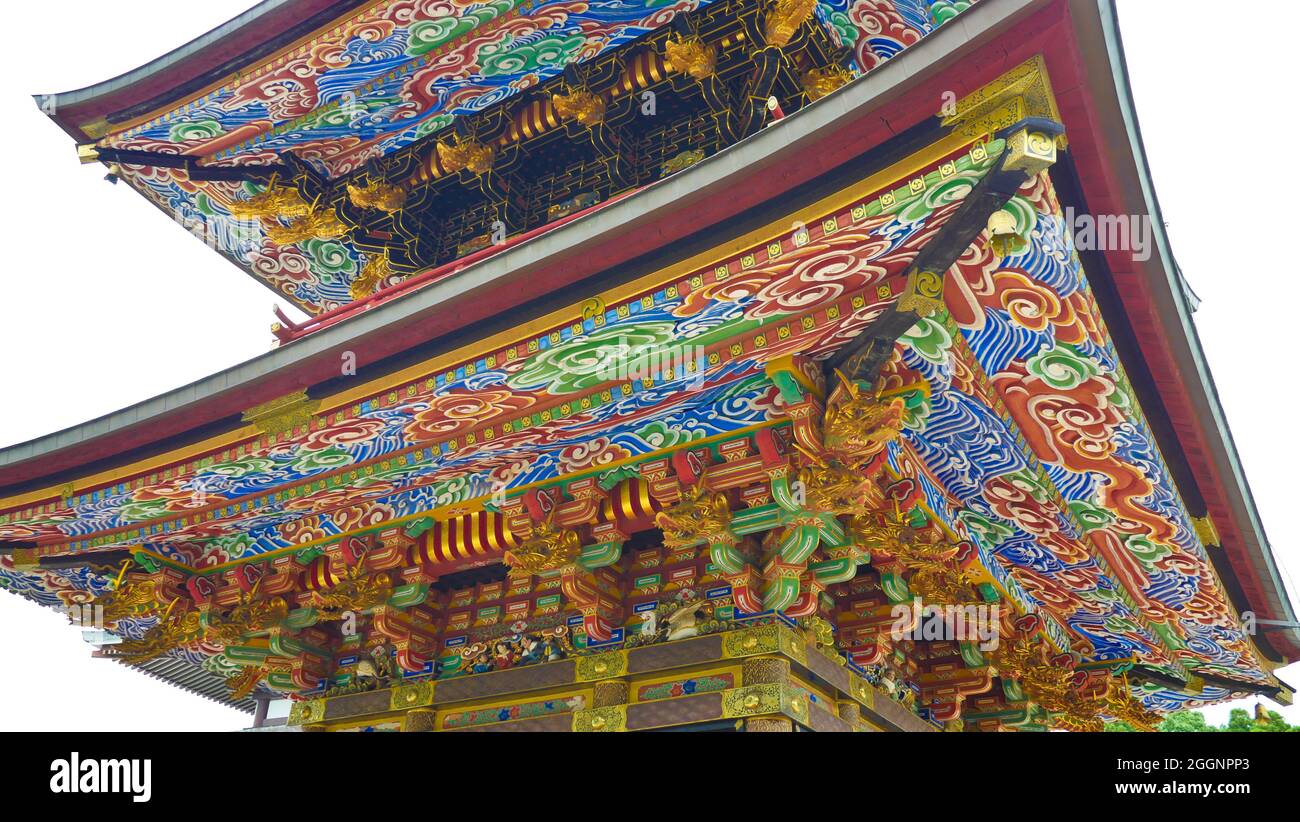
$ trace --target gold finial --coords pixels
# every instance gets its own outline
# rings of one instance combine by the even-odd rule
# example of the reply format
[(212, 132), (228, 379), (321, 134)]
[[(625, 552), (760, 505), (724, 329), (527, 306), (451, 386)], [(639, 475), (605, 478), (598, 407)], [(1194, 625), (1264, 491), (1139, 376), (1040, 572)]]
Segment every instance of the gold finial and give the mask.
[(995, 256), (1004, 257), (1023, 251), (1028, 245), (1027, 240), (1017, 232), (1017, 220), (1014, 214), (1004, 208), (992, 213), (988, 220), (987, 227), (990, 237), (990, 248)]

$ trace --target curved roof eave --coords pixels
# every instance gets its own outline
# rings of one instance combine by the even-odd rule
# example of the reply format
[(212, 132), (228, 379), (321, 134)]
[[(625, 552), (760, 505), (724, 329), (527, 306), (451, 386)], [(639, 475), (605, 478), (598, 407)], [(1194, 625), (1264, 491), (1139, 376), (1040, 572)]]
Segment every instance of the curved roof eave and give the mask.
[[(1195, 402), (1202, 405), (1215, 436), (1208, 437), (1214, 463), (1221, 468), (1221, 481), (1232, 484), (1228, 489), (1235, 514), (1262, 571), (1273, 589), (1277, 616), (1292, 623), (1297, 621), (1285, 575), (1277, 564), (1247, 479), (1193, 320), (1187, 294), (1183, 287), (1152, 180), (1130, 85), (1114, 0), (1075, 0), (1074, 5), (1095, 4), (1099, 17), (1119, 110), (1125, 125), (1132, 158), (1137, 172), (1134, 178), (1141, 188), (1165, 282), (1159, 284), (1168, 289), (1169, 304), (1157, 306), (1166, 329), (1183, 331), (1181, 335), (1171, 336), (1169, 342)], [(1274, 636), (1285, 634), (1293, 648), (1300, 648), (1300, 630), (1291, 628), (1268, 632)]]
[(86, 133), (83, 127), (96, 120), (125, 112), (140, 114), (196, 91), (260, 58), (267, 56), (290, 41), (359, 5), (367, 0), (263, 0), (257, 5), (214, 29), (144, 65), (113, 78), (79, 89), (53, 94), (34, 94), (39, 105), (68, 133), (79, 141), (95, 139), (96, 135)]

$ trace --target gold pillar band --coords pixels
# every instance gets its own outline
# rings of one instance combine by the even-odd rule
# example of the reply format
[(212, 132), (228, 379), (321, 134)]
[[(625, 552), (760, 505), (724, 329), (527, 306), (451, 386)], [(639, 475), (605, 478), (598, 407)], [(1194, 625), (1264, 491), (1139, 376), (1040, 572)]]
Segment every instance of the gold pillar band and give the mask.
[(772, 684), (783, 685), (788, 683), (791, 671), (791, 663), (787, 659), (775, 657), (757, 657), (744, 660), (742, 668), (742, 680), (745, 687), (761, 684)]
[(630, 684), (625, 680), (613, 679), (596, 682), (593, 686), (593, 707), (598, 708), (628, 704), (630, 692)]
[(433, 732), (436, 728), (436, 711), (426, 708), (419, 708), (408, 711), (402, 721), (401, 728), (402, 732)]
[(750, 718), (745, 720), (745, 732), (793, 732), (794, 728), (792, 720), (782, 717), (773, 718), (769, 717), (761, 717), (757, 718)]

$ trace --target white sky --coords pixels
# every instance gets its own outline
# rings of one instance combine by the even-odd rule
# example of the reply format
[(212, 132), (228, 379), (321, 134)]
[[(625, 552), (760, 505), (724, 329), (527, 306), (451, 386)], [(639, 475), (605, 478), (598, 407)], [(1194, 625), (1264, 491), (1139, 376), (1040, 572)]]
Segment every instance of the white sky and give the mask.
[[(201, 244), (126, 186), (107, 184), (102, 165), (78, 165), (72, 141), (40, 113), (29, 95), (83, 87), (129, 70), (243, 12), (253, 0), (120, 0), (109, 15), (87, 0), (9, 6), (9, 37), (0, 60), (0, 143), (6, 183), (0, 198), (10, 263), (0, 269), (0, 445), (19, 442), (94, 418), (237, 364), (269, 349), (273, 294)], [(1249, 42), (1223, 46), (1221, 4), (1180, 0), (1121, 0), (1121, 16), (1135, 96), (1156, 184), (1178, 261), (1203, 303), (1195, 318), (1260, 509), (1281, 561), (1300, 569), (1300, 553), (1286, 517), (1294, 511), (1295, 436), (1282, 429), (1294, 418), (1290, 381), (1277, 382), (1276, 365), (1293, 345), (1295, 320), (1262, 321), (1251, 316), (1265, 306), (1292, 312), (1300, 302), (1296, 257), (1274, 252), (1297, 233), (1282, 194), (1300, 189), (1300, 165), (1275, 159), (1256, 144), (1289, 105), (1274, 79), (1295, 73), (1294, 34), (1300, 27), (1300, 4), (1274, 0), (1255, 13), (1268, 24), (1252, 28)], [(247, 726), (248, 717), (104, 660), (95, 660), (62, 615), (0, 592), (0, 730), (229, 730)], [(1212, 723), (1225, 721), (1226, 707), (1207, 710)], [(1300, 686), (1300, 666), (1293, 666), (1282, 676)], [(1300, 710), (1288, 709), (1291, 722), (1300, 724)]]

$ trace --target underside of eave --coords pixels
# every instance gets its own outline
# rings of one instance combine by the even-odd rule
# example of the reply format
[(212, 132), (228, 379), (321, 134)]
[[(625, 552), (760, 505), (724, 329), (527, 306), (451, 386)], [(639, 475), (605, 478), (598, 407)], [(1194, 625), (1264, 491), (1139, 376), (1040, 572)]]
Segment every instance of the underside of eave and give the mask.
[(231, 699), (230, 691), (225, 679), (221, 676), (207, 671), (187, 661), (164, 657), (135, 663), (121, 663), (132, 669), (192, 694), (206, 698), (231, 709), (250, 714), (255, 711), (256, 701), (251, 695), (238, 700)]

